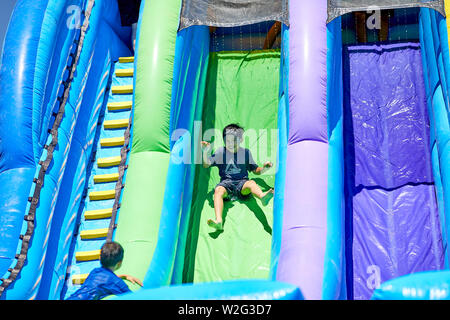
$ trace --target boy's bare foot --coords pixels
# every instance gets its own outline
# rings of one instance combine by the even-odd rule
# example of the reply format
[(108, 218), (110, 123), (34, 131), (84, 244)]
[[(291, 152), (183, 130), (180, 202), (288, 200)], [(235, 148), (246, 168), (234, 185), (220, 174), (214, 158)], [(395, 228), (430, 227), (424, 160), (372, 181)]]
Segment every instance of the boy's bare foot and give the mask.
[(261, 202), (263, 206), (267, 206), (271, 199), (272, 199), (274, 195), (274, 191), (275, 190), (271, 189), (267, 191), (266, 191), (261, 198)]
[(216, 229), (217, 230), (222, 231), (223, 229), (223, 222), (217, 222), (211, 219), (208, 219), (207, 223), (208, 225), (209, 226)]

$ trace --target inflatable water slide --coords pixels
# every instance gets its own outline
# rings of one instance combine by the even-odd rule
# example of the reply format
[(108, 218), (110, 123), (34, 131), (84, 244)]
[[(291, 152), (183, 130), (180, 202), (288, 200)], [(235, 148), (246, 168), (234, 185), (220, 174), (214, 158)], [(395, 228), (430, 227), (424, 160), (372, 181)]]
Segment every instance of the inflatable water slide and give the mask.
[[(449, 117), (450, 61), (444, 2), (437, 0), (422, 1), (258, 0), (241, 1), (171, 0), (141, 0), (135, 53), (131, 48), (131, 27), (122, 27), (116, 0), (18, 0), (7, 30), (0, 69), (0, 299), (67, 299), (85, 280), (91, 270), (99, 266), (100, 247), (107, 241), (118, 241), (126, 251), (120, 272), (143, 279), (143, 288), (128, 283), (133, 292), (118, 299), (329, 299), (450, 298), (447, 242), (450, 193)], [(259, 165), (270, 160), (275, 166), (262, 175), (249, 174), (264, 191), (275, 188), (274, 199), (266, 207), (256, 198), (224, 202), (224, 231), (212, 230), (205, 222), (214, 216), (213, 190), (219, 179), (217, 168), (203, 168), (200, 141), (209, 141), (216, 149), (223, 145), (222, 130), (228, 123), (237, 123), (246, 129), (243, 142)]]

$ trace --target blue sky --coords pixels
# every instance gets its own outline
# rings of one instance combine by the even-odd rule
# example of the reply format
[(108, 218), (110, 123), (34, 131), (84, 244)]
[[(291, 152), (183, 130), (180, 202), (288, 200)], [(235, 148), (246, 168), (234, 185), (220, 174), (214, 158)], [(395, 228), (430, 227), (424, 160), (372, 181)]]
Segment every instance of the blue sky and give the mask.
[(0, 56), (2, 52), (4, 38), (9, 21), (11, 13), (12, 13), (14, 6), (17, 0), (0, 0)]

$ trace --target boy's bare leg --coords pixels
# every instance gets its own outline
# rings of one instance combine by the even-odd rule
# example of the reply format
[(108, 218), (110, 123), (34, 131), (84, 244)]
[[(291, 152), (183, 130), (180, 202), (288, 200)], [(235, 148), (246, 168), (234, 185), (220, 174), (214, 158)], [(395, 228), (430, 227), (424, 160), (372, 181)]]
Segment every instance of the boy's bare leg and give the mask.
[(242, 195), (247, 195), (251, 193), (256, 197), (260, 199), (264, 207), (265, 206), (269, 203), (269, 202), (272, 197), (273, 197), (274, 191), (272, 188), (265, 192), (264, 193), (254, 180), (248, 180), (244, 185), (241, 191)]
[(222, 229), (223, 224), (222, 217), (224, 204), (224, 200), (223, 199), (227, 196), (227, 192), (225, 188), (221, 186), (219, 186), (215, 189), (214, 198), (214, 207), (216, 219), (215, 220), (209, 219), (208, 221), (208, 225), (219, 230)]

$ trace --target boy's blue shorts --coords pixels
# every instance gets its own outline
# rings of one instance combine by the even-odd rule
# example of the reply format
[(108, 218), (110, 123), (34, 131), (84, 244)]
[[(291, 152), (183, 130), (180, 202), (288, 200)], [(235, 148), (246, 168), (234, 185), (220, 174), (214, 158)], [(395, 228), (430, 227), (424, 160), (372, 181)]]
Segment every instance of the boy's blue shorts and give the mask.
[(217, 186), (215, 187), (221, 186), (225, 188), (228, 194), (228, 196), (223, 200), (237, 200), (235, 199), (245, 200), (249, 198), (250, 194), (248, 195), (243, 195), (241, 192), (244, 185), (249, 179), (236, 180), (226, 179), (215, 185)]

